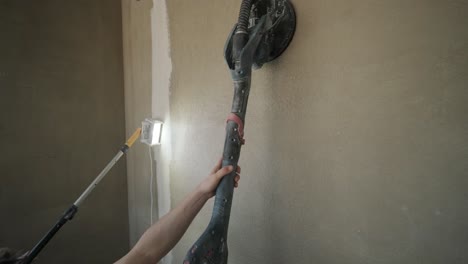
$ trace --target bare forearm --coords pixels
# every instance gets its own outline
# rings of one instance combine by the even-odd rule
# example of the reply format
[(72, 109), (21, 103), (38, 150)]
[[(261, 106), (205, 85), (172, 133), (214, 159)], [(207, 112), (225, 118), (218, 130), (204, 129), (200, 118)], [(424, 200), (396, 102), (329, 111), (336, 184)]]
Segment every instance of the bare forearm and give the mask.
[[(209, 198), (213, 197), (217, 186), (222, 178), (233, 170), (232, 166), (225, 167), (221, 168), (221, 159), (220, 159), (210, 175), (190, 194), (175, 208), (146, 231), (132, 250), (115, 264), (152, 264), (156, 263), (172, 249), (180, 239), (186, 231), (190, 224)], [(234, 179), (236, 188), (239, 180), (239, 174)], [(236, 173), (240, 173), (240, 168), (238, 165)]]
[(190, 224), (201, 209), (210, 196), (197, 189), (189, 195), (175, 208), (162, 218), (145, 232), (141, 238), (129, 254), (130, 255), (139, 255), (138, 259), (145, 260), (140, 263), (156, 263), (172, 249), (180, 239), (186, 231)]

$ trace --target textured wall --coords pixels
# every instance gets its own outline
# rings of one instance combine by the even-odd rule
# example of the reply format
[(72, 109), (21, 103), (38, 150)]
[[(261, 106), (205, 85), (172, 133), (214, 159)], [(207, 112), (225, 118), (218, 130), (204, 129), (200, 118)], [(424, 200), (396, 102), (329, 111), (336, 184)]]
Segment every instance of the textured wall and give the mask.
[[(123, 36), (125, 95), (125, 118), (127, 135), (131, 135), (137, 127), (141, 126), (141, 122), (146, 118), (151, 117), (152, 101), (152, 53), (151, 16), (152, 0), (122, 0)], [(137, 142), (128, 154), (127, 164), (129, 220), (130, 238), (130, 245), (133, 246), (146, 229), (150, 226), (150, 187), (151, 167), (148, 146)]]
[[(171, 61), (169, 55), (169, 38), (167, 20), (166, 0), (122, 0), (124, 47), (124, 57), (126, 116), (127, 134), (132, 133), (136, 127), (140, 125), (142, 120), (150, 117), (164, 121), (162, 141), (162, 145), (150, 148), (142, 144), (136, 144), (128, 155), (127, 165), (128, 169), (129, 218), (130, 226), (130, 246), (134, 245), (146, 229), (161, 216), (167, 213), (170, 209), (170, 189), (169, 182), (170, 178), (171, 142), (169, 112), (169, 91), (171, 72)], [(171, 253), (161, 263), (171, 263)], [(153, 158), (150, 164), (150, 150)], [(153, 202), (151, 202), (151, 190), (153, 194)], [(153, 177), (153, 185), (151, 185), (151, 177)]]
[[(254, 74), (246, 125), (246, 144), (241, 155), (242, 179), (234, 199), (229, 239), (230, 264), (285, 263), (402, 263), (468, 263), (468, 210), (467, 206), (468, 168), (468, 30), (468, 1), (392, 0), (294, 0), (298, 16), (296, 37), (283, 57)], [(240, 1), (201, 0), (197, 1), (168, 0), (173, 68), (171, 94), (171, 107), (173, 154), (171, 177), (172, 205), (177, 204), (206, 174), (221, 153), (224, 137), (225, 119), (230, 109), (232, 86), (222, 55), (224, 41), (236, 18)], [(211, 215), (212, 204), (208, 204), (174, 251), (174, 263), (180, 263), (187, 250), (205, 228)]]
[[(0, 6), (0, 141), (2, 148), (0, 155), (0, 208), (1, 212), (0, 237), (0, 247), (7, 246), (29, 250), (55, 222), (62, 213), (80, 194), (113, 156), (125, 140), (124, 121), (124, 103), (122, 61), (122, 26), (120, 2), (107, 0), (91, 1), (33, 1), (1, 0)], [(110, 263), (124, 254), (128, 249), (128, 231), (126, 167), (123, 159), (112, 170), (83, 205), (75, 218), (61, 230), (42, 253), (37, 263)]]

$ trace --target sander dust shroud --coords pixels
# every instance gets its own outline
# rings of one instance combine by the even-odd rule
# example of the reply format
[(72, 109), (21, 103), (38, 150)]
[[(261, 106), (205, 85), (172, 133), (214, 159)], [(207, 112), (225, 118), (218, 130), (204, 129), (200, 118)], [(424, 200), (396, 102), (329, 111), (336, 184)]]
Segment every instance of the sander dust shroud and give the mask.
[[(286, 0), (243, 0), (238, 21), (231, 33), (225, 46), (225, 58), (230, 70), (234, 84), (234, 94), (231, 112), (227, 120), (226, 133), (222, 166), (232, 165), (236, 168), (240, 155), (241, 146), (245, 143), (244, 138), (244, 124), (251, 83), (252, 68), (258, 69), (264, 64), (278, 58), (288, 46), (294, 35), (296, 24), (296, 17), (292, 4)], [(235, 168), (232, 173), (224, 177), (218, 186), (211, 220), (206, 230), (189, 250), (182, 264), (227, 264), (228, 255), (227, 238), (229, 221), (233, 195)]]

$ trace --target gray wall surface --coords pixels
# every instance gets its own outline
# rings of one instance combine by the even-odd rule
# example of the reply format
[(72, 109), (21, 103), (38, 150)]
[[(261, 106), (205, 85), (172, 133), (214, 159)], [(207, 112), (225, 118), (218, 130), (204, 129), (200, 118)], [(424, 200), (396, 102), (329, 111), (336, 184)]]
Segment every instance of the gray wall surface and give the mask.
[[(230, 264), (288, 263), (303, 264), (363, 264), (468, 263), (468, 29), (468, 1), (454, 0), (438, 1), (424, 0), (293, 0), (298, 16), (297, 33), (291, 45), (281, 58), (254, 73), (252, 90), (246, 120), (246, 143), (241, 154), (242, 177), (233, 204), (229, 238)], [(221, 154), (224, 140), (225, 119), (230, 109), (233, 89), (222, 51), (225, 40), (237, 17), (240, 1), (201, 0), (197, 1), (170, 0), (168, 6), (173, 66), (171, 94), (171, 111), (173, 158), (171, 174), (172, 207), (176, 204), (201, 181)], [(180, 263), (191, 245), (204, 230), (211, 216), (212, 201), (203, 210), (174, 251), (174, 263)]]
[[(0, 208), (1, 212), (0, 237), (0, 247), (7, 246), (29, 250), (55, 222), (62, 213), (82, 192), (119, 149), (125, 138), (123, 76), (122, 63), (122, 19), (120, 2), (108, 0), (90, 1), (31, 1), (1, 0), (0, 5), (0, 141), (2, 148), (0, 155)], [(39, 257), (38, 263), (110, 263), (123, 255), (128, 249), (128, 227), (126, 170), (125, 161), (120, 161), (85, 202), (76, 217), (60, 231)]]

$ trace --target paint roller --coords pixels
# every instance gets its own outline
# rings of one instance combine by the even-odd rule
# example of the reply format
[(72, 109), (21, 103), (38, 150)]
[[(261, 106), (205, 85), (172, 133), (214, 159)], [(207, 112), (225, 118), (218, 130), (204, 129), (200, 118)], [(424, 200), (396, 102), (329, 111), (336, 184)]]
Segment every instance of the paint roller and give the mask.
[(63, 214), (55, 224), (47, 233), (22, 260), (22, 263), (28, 264), (32, 262), (61, 228), (76, 215), (80, 206), (97, 186), (100, 182), (114, 166), (124, 154), (126, 154), (140, 136), (141, 136), (141, 142), (150, 146), (160, 144), (163, 123), (160, 121), (152, 119), (145, 119), (142, 123), (142, 127), (137, 129), (130, 137), (117, 153), (86, 189), (79, 197)]

